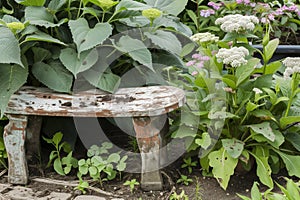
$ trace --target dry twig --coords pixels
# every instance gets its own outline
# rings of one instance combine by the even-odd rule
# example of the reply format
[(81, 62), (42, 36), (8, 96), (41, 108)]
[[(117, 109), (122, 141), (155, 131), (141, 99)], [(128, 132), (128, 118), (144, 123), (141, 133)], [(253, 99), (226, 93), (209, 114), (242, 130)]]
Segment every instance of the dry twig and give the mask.
[[(34, 181), (48, 184), (52, 184), (65, 186), (76, 187), (78, 186), (78, 183), (74, 183), (65, 181), (49, 179), (38, 178), (35, 178), (31, 180)], [(117, 195), (113, 194), (112, 193), (101, 190), (101, 189), (90, 186), (89, 187), (88, 189), (98, 193), (101, 194), (109, 196), (117, 197)]]

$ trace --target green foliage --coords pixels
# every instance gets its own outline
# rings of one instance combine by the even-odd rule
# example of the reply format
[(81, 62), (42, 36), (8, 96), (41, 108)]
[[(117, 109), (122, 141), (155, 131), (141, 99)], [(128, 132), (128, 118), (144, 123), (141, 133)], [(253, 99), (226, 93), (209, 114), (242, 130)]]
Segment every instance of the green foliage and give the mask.
[(6, 124), (7, 120), (7, 118), (3, 117), (4, 118), (0, 118), (0, 165), (1, 169), (3, 167), (7, 169), (8, 168), (7, 165), (7, 154), (3, 138), (4, 126)]
[(188, 185), (194, 181), (190, 178), (187, 177), (189, 176), (182, 175), (181, 176), (177, 181), (177, 183), (181, 183), (185, 185)]
[[(43, 137), (43, 138), (48, 144), (52, 144), (54, 146), (55, 150), (52, 151), (49, 156), (49, 160), (47, 166), (48, 168), (53, 163), (54, 170), (58, 173), (58, 174), (63, 175), (69, 174), (72, 168), (77, 168), (78, 166), (77, 161), (78, 160), (73, 157), (72, 156), (72, 152), (69, 144), (65, 142), (62, 142), (63, 135), (61, 132), (57, 132), (51, 139), (47, 138)], [(62, 156), (63, 152), (67, 153), (67, 156), (63, 157)]]
[(192, 158), (191, 157), (187, 157), (189, 158), (183, 159), (184, 163), (184, 164), (181, 165), (181, 168), (187, 168), (189, 173), (190, 174), (191, 174), (193, 169), (191, 168), (197, 166), (197, 161), (192, 161)]
[[(169, 72), (173, 73), (169, 81), (186, 90), (187, 106), (182, 108), (181, 117), (174, 120), (171, 130), (174, 130), (171, 137), (185, 139), (187, 151), (199, 151), (200, 163), (204, 174), (210, 174), (217, 179), (221, 187), (225, 190), (231, 177), (234, 173), (239, 162), (247, 170), (251, 169), (253, 159), (256, 165), (256, 173), (261, 183), (272, 189), (274, 185), (271, 175), (278, 172), (285, 167), (290, 176), (300, 176), (296, 169), (300, 167), (298, 162), (300, 154), (297, 142), (300, 129), (297, 125), (300, 121), (298, 112), (299, 108), (299, 78), (297, 72), (291, 77), (284, 77), (277, 71), (285, 68), (280, 61), (270, 62), (278, 43), (278, 39), (269, 40), (265, 39), (262, 52), (248, 45), (248, 33), (243, 35), (233, 34), (229, 35), (232, 42), (229, 46), (225, 41), (213, 41), (207, 42), (195, 41), (198, 45), (197, 53), (191, 52), (192, 58), (187, 60), (185, 72), (177, 68), (172, 68)], [(245, 57), (246, 63), (242, 63), (238, 66), (232, 66), (230, 62), (221, 59), (219, 52), (231, 50), (238, 47), (250, 53)], [(255, 50), (261, 54), (262, 60), (252, 57)]]
[(135, 186), (138, 186), (139, 184), (139, 182), (135, 179), (131, 179), (133, 180), (128, 180), (122, 185), (129, 186), (131, 194), (132, 193), (133, 193)]
[[(92, 145), (89, 149), (87, 153), (88, 158), (86, 159), (80, 159), (78, 162), (78, 171), (77, 175), (80, 181), (81, 180), (82, 182), (82, 177), (87, 175), (96, 180), (102, 185), (103, 181), (106, 181), (115, 179), (118, 171), (120, 173), (125, 170), (126, 166), (126, 161), (128, 157), (129, 156), (125, 156), (121, 157), (119, 153), (109, 153), (109, 151), (108, 150), (112, 148), (112, 144), (107, 142), (104, 142), (101, 146), (101, 147), (94, 145)], [(79, 186), (81, 189), (85, 189), (83, 188), (82, 188)]]
[(287, 178), (285, 178), (286, 182), (286, 186), (285, 187), (277, 183), (276, 183), (279, 188), (280, 188), (281, 192), (273, 192), (271, 191), (273, 190), (269, 189), (262, 193), (261, 191), (260, 193), (258, 186), (260, 185), (256, 182), (254, 182), (254, 183), (251, 190), (251, 198), (238, 194), (239, 197), (244, 200), (263, 200), (261, 199), (268, 200), (295, 200), (300, 198), (300, 182), (295, 182), (291, 179)]
[[(109, 92), (113, 92), (119, 87), (121, 80), (120, 76), (133, 67), (143, 68), (157, 71), (152, 64), (152, 58), (159, 55), (163, 63), (171, 59), (155, 50), (157, 48), (161, 48), (178, 59), (182, 46), (175, 34), (191, 35), (189, 28), (178, 20), (177, 15), (184, 10), (188, 0), (147, 1), (141, 2), (127, 0), (115, 1), (74, 0), (70, 1), (65, 0), (61, 1), (55, 0), (50, 1), (40, 0), (17, 0), (9, 3), (5, 1), (0, 6), (0, 32), (1, 44), (0, 49), (2, 53), (0, 57), (1, 72), (0, 83), (1, 89), (0, 111), (3, 115), (10, 97), (15, 92), (28, 80), (26, 84), (43, 85), (59, 92), (70, 93), (74, 82), (77, 78), (81, 78), (96, 87)], [(142, 15), (143, 10), (156, 8), (162, 14), (157, 18), (151, 21)], [(141, 72), (140, 76), (147, 76)]]
[(177, 194), (175, 190), (170, 196), (169, 200), (189, 200), (189, 197), (186, 195), (184, 190), (182, 190), (180, 194)]

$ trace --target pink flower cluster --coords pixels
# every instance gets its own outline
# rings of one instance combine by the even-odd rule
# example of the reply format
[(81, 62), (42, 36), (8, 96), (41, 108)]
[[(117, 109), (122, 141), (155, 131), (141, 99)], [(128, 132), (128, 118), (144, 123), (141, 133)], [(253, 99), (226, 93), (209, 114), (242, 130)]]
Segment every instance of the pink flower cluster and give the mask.
[[(280, 16), (285, 14), (286, 13), (294, 12), (295, 13), (299, 16), (300, 16), (300, 11), (296, 5), (293, 5), (289, 6), (283, 5), (283, 6), (268, 14), (266, 17), (262, 17), (261, 20), (262, 23), (269, 23), (270, 21), (274, 21), (276, 16)], [(270, 8), (268, 4), (265, 5), (268, 6), (268, 10)]]
[(223, 3), (221, 3), (209, 2), (207, 5), (211, 7), (215, 10), (219, 10), (223, 5)]
[[(186, 64), (187, 67), (195, 67), (196, 69), (200, 69), (204, 67), (204, 64), (205, 62), (210, 60), (210, 57), (201, 55), (202, 54), (196, 53), (192, 55), (193, 60), (188, 61)], [(198, 74), (198, 72), (197, 71), (193, 71), (192, 74), (194, 76)]]
[(215, 14), (215, 11), (212, 9), (208, 9), (206, 10), (201, 10), (200, 12), (200, 16), (207, 18), (208, 17)]

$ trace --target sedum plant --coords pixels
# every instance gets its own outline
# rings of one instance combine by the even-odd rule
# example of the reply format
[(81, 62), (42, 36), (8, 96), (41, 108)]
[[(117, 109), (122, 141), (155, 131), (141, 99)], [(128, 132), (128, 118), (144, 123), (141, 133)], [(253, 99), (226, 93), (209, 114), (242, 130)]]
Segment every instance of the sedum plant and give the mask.
[[(284, 167), (290, 175), (300, 177), (299, 171), (300, 163), (299, 142), (300, 124), (299, 110), (300, 106), (299, 73), (299, 58), (286, 58), (283, 62), (279, 61), (270, 62), (279, 42), (279, 39), (270, 39), (268, 30), (262, 41), (262, 51), (249, 46), (248, 42), (251, 35), (251, 30), (243, 29), (248, 31), (241, 35), (236, 32), (225, 33), (225, 39), (217, 40), (215, 36), (210, 34), (203, 34), (209, 37), (203, 40), (203, 35), (194, 36), (190, 38), (199, 45), (196, 53), (191, 53), (191, 57), (187, 63), (187, 74), (179, 70), (178, 79), (172, 80), (174, 84), (181, 85), (187, 92), (187, 106), (183, 108), (182, 112), (189, 113), (188, 117), (177, 119), (173, 122), (174, 131), (172, 137), (185, 139), (187, 151), (199, 151), (200, 163), (204, 174), (209, 174), (215, 177), (223, 189), (227, 188), (230, 178), (240, 166), (246, 170), (250, 170), (252, 164), (256, 163), (256, 173), (261, 183), (272, 189), (274, 185), (271, 175), (278, 172)], [(262, 56), (261, 60), (252, 56), (254, 52), (259, 52)]]
[[(177, 15), (184, 10), (187, 0), (146, 0), (142, 1), (122, 0), (118, 1), (108, 0), (39, 0), (35, 1), (23, 0), (6, 0), (0, 2), (0, 33), (1, 43), (0, 48), (1, 52), (0, 59), (0, 97), (0, 113), (3, 114), (11, 95), (23, 85), (45, 86), (58, 92), (72, 93), (75, 80), (82, 80), (95, 87), (112, 93), (120, 86), (121, 76), (129, 70), (135, 67), (143, 70), (147, 73), (156, 73), (156, 67), (152, 62), (164, 63), (168, 60), (178, 60), (182, 47), (175, 33), (179, 32), (188, 36), (192, 33), (187, 26), (181, 23)], [(160, 51), (155, 51), (151, 49), (160, 49)]]

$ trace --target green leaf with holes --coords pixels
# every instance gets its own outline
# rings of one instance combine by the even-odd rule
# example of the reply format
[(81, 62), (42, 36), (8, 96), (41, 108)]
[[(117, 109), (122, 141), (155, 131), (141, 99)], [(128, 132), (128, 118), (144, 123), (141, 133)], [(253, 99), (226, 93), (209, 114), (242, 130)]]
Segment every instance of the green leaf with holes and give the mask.
[(234, 174), (234, 171), (236, 166), (238, 162), (238, 159), (234, 158), (231, 157), (224, 148), (222, 148), (220, 149), (212, 152), (208, 155), (209, 161), (209, 165), (213, 168), (212, 171), (213, 175), (217, 180), (222, 188), (225, 190), (227, 189), (228, 183), (230, 179), (230, 176)]
[(256, 146), (258, 147), (255, 147), (253, 152), (248, 152), (255, 158), (257, 165), (257, 175), (262, 183), (270, 188), (273, 188), (273, 181), (271, 175), (272, 171), (270, 166), (268, 163), (269, 153), (267, 149), (260, 146)]
[(74, 49), (70, 48), (62, 49), (59, 57), (64, 66), (75, 76), (76, 79), (78, 73), (82, 72), (89, 69), (90, 68), (97, 62), (98, 58), (98, 53), (96, 49), (94, 49), (82, 52), (82, 54), (80, 54), (79, 59), (77, 53)]
[(238, 158), (241, 155), (244, 148), (244, 143), (241, 141), (234, 138), (232, 139), (222, 139), (222, 144), (224, 148), (230, 156), (234, 158)]
[(265, 122), (258, 124), (249, 125), (246, 127), (250, 127), (251, 129), (254, 133), (261, 134), (268, 139), (273, 142), (275, 141), (275, 134), (274, 134), (269, 122)]
[(69, 27), (70, 27), (73, 39), (77, 47), (78, 54), (86, 50), (89, 50), (105, 41), (112, 33), (112, 26), (108, 23), (98, 23), (93, 27), (95, 28), (90, 28), (87, 20), (83, 18), (80, 18), (76, 20), (70, 20), (69, 23)]
[(21, 66), (17, 65), (4, 64), (0, 64), (0, 113), (1, 111), (0, 116), (1, 119), (3, 115), (8, 103), (11, 96), (14, 93), (24, 84), (25, 84), (28, 76), (28, 69), (27, 67), (23, 68)]
[(13, 63), (21, 66), (24, 67), (21, 61), (21, 52), (18, 41), (12, 32), (8, 28), (0, 26), (0, 53), (0, 63), (7, 64)]

